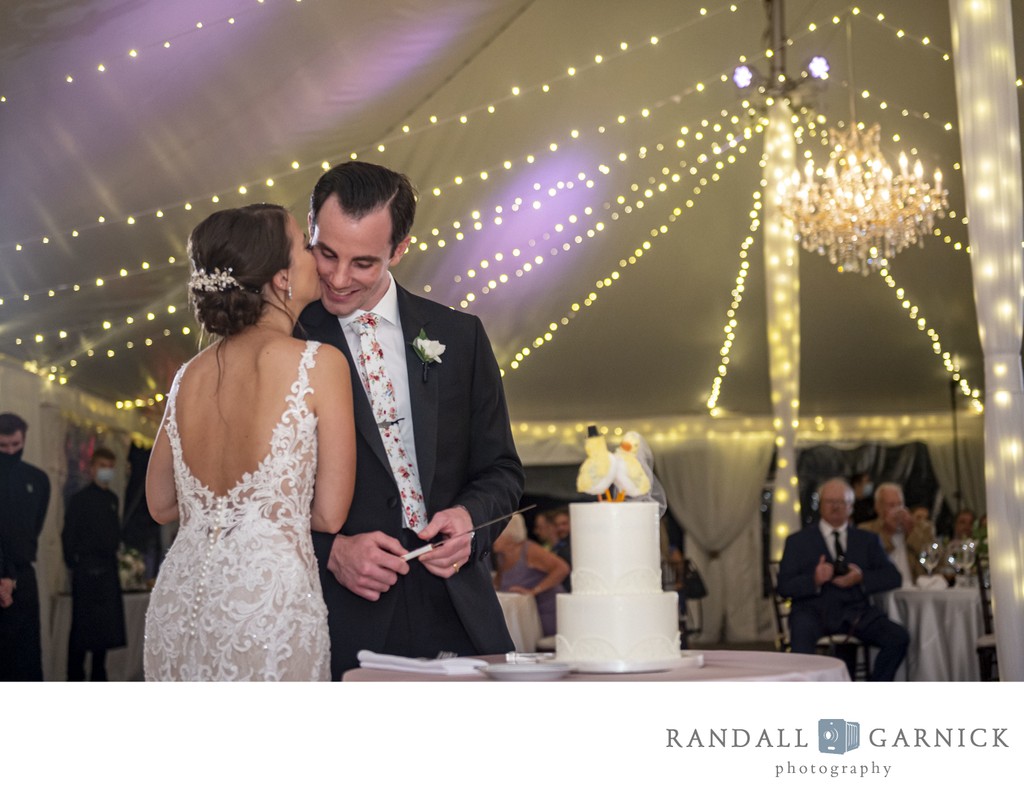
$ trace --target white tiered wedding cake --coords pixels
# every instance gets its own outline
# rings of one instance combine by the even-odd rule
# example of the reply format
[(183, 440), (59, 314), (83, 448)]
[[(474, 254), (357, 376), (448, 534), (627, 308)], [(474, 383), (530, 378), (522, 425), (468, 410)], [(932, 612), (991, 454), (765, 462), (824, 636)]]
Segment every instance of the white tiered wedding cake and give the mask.
[(570, 504), (572, 532), (572, 594), (558, 594), (556, 601), (557, 616), (556, 659), (584, 672), (640, 672), (666, 669), (680, 664), (679, 602), (677, 592), (662, 592), (659, 529), (659, 505), (655, 502), (597, 502)]

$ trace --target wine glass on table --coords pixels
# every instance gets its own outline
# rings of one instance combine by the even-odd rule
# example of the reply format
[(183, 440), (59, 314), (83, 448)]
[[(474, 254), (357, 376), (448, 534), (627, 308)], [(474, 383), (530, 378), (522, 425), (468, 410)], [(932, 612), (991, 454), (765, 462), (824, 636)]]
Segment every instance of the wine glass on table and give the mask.
[(932, 576), (935, 570), (943, 560), (943, 547), (939, 542), (933, 541), (921, 551), (919, 558), (920, 562), (927, 572), (927, 576)]
[(971, 571), (976, 559), (976, 549), (974, 541), (965, 541), (956, 551), (955, 555), (956, 561), (957, 571), (963, 575), (960, 585), (967, 587), (972, 586)]

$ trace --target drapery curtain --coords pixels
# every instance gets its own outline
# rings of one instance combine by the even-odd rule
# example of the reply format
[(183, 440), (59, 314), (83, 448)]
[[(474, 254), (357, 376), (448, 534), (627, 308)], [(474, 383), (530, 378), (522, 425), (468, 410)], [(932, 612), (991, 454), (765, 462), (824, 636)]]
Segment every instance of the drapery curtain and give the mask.
[(801, 485), (801, 501), (804, 524), (816, 523), (818, 519), (816, 498), (817, 488), (828, 479), (836, 477), (848, 478), (862, 470), (870, 474), (876, 486), (883, 482), (895, 482), (901, 486), (907, 506), (924, 505), (931, 510), (935, 500), (936, 488), (939, 484), (926, 445), (918, 441), (900, 444), (869, 443), (847, 448), (825, 443), (806, 447), (799, 452), (798, 466)]
[(710, 433), (702, 440), (667, 448), (656, 453), (656, 472), (665, 490), (670, 510), (686, 531), (686, 553), (700, 569), (709, 594), (703, 601), (703, 628), (699, 642), (749, 641), (763, 637), (770, 620), (767, 600), (762, 597), (762, 523), (760, 510), (761, 494), (769, 468), (774, 444), (774, 434), (767, 432), (721, 435)]
[(1024, 276), (1021, 147), (1011, 7), (1009, 0), (950, 0), (954, 61), (976, 308), (985, 363), (986, 410), (985, 415), (986, 483), (991, 578), (1000, 678), (1024, 681), (1024, 510), (1024, 445), (1020, 436), (1024, 422), (1024, 384), (1021, 361)]
[[(978, 517), (987, 512), (985, 493), (984, 464), (984, 446), (982, 440), (960, 438), (955, 444), (952, 437), (933, 439), (928, 445), (928, 450), (933, 469), (941, 487), (946, 504), (954, 514), (958, 508), (970, 508)], [(959, 504), (955, 500), (955, 493), (959, 489), (961, 497)]]

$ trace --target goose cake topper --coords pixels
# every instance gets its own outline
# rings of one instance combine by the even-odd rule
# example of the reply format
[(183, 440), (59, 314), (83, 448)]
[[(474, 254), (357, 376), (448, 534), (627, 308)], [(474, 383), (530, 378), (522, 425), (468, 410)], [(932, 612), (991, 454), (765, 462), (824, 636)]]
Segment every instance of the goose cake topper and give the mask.
[(595, 425), (590, 425), (584, 447), (586, 458), (579, 469), (577, 477), (577, 490), (582, 493), (596, 495), (600, 501), (623, 501), (628, 498), (645, 501), (658, 501), (664, 512), (665, 504), (664, 494), (653, 473), (653, 459), (649, 448), (639, 433), (631, 430), (624, 434), (615, 449), (611, 451)]

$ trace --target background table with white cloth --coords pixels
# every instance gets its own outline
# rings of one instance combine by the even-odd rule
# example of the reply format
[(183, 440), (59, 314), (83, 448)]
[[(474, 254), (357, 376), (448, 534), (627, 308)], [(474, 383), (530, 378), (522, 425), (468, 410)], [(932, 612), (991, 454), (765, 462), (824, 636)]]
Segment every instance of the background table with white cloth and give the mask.
[(529, 595), (507, 592), (497, 592), (498, 599), (505, 617), (506, 624), (514, 644), (516, 651), (529, 653), (537, 650), (537, 644), (543, 635), (543, 631), (535, 598)]
[(984, 633), (980, 597), (977, 587), (938, 589), (902, 588), (889, 593), (887, 609), (890, 617), (903, 625), (910, 635), (910, 644), (904, 665), (908, 681), (979, 681), (980, 677), (976, 646), (977, 638)]

